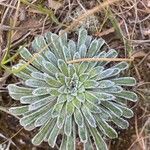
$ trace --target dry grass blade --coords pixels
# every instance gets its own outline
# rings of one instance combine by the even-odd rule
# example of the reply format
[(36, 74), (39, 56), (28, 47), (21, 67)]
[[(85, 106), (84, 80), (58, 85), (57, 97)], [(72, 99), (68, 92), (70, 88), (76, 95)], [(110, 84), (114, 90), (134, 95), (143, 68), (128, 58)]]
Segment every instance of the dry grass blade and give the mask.
[(89, 62), (102, 61), (107, 61), (105, 62), (109, 61), (113, 61), (117, 62), (124, 61), (129, 61), (130, 62), (134, 60), (134, 58), (132, 57), (130, 58), (84, 58), (73, 60), (67, 62), (68, 64), (71, 63), (76, 63), (88, 61)]

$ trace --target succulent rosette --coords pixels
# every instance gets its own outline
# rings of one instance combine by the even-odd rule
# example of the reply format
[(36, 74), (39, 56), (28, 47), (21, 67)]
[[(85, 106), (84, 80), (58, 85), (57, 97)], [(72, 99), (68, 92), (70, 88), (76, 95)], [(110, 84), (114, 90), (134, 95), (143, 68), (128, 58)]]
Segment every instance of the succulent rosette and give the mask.
[(42, 36), (36, 37), (32, 44), (32, 48), (33, 52), (31, 53), (25, 47), (21, 47), (20, 54), (22, 58), (17, 65), (13, 66), (14, 69), (17, 69), (33, 58), (33, 55), (36, 55), (35, 59), (28, 65), (17, 73), (15, 75), (22, 79), (22, 83), (18, 85), (16, 84), (12, 84), (8, 85), (9, 94), (14, 100), (19, 100), (22, 105), (20, 106), (10, 108), (11, 113), (20, 116), (20, 124), (27, 130), (32, 130), (38, 127), (39, 129), (38, 133), (33, 137), (32, 142), (34, 145), (38, 145), (45, 141), (53, 148), (56, 144), (58, 135), (62, 135), (62, 140), (59, 150), (76, 150), (76, 138), (78, 137), (83, 144), (85, 150), (92, 149), (94, 144), (97, 150), (106, 150), (107, 146), (105, 139), (106, 137), (113, 138), (117, 138), (117, 133), (113, 127), (116, 125), (125, 130), (129, 125), (125, 118), (131, 118), (133, 114), (132, 110), (127, 107), (127, 101), (135, 102), (137, 100), (137, 96), (134, 92), (126, 90), (128, 86), (130, 87), (135, 85), (136, 83), (135, 79), (131, 77), (120, 77), (121, 72), (128, 68), (128, 64), (125, 62), (121, 62), (110, 66), (110, 62), (103, 61), (95, 62), (84, 62), (69, 64), (66, 61), (82, 58), (115, 58), (118, 54), (116, 50), (112, 49), (105, 51), (102, 50), (104, 45), (106, 45), (105, 41), (101, 38), (95, 39), (91, 36), (87, 35), (87, 31), (83, 28), (80, 28), (78, 34), (78, 38), (76, 42), (67, 39), (67, 34), (65, 33), (59, 35), (49, 32)]

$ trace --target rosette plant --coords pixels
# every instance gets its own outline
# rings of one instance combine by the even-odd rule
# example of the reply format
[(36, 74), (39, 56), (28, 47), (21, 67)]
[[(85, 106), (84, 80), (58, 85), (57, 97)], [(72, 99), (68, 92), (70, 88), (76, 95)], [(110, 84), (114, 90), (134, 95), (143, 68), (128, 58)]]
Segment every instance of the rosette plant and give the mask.
[[(102, 47), (107, 43), (102, 39), (93, 39), (93, 37), (88, 35), (86, 30), (80, 27), (78, 34), (78, 38), (76, 42), (67, 39), (67, 34), (65, 33), (60, 36), (49, 32), (42, 36), (36, 37), (32, 44), (32, 54), (25, 47), (20, 49), (20, 54), (22, 58), (18, 64), (13, 67), (15, 69), (20, 67), (33, 58), (33, 53), (37, 56), (30, 64), (14, 75), (22, 79), (22, 83), (8, 85), (9, 94), (14, 100), (19, 100), (22, 105), (20, 106), (10, 108), (10, 112), (16, 115), (20, 116), (20, 124), (27, 130), (32, 130), (38, 127), (39, 131), (33, 138), (31, 142), (35, 145), (40, 145), (43, 141), (47, 141), (50, 146), (53, 147), (57, 144), (57, 137), (62, 138), (62, 141), (59, 147), (60, 150), (76, 150), (76, 138), (79, 138), (83, 145), (85, 150), (93, 149), (93, 145), (98, 150), (107, 150), (107, 145), (105, 141), (106, 137), (113, 138), (117, 138), (117, 133), (114, 129), (115, 125), (123, 129), (127, 129), (129, 125), (125, 118), (131, 118), (133, 114), (132, 110), (127, 107), (126, 101), (130, 101), (134, 102), (137, 100), (137, 96), (134, 92), (127, 90), (127, 86), (134, 86), (136, 83), (135, 79), (131, 77), (120, 77), (121, 72), (128, 68), (128, 64), (126, 62), (122, 62), (112, 65), (108, 62), (101, 61), (97, 62), (84, 62), (69, 64), (67, 61), (82, 58), (113, 58), (117, 57), (117, 52), (113, 48), (103, 52)], [(46, 48), (42, 52), (38, 53), (42, 48)]]

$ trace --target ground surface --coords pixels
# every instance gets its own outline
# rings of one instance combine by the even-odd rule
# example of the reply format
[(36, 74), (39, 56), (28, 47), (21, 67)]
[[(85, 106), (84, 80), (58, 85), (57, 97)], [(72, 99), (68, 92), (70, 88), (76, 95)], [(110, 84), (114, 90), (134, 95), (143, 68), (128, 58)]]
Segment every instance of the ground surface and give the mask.
[[(32, 1), (22, 0), (0, 0), (0, 62), (1, 60), (0, 69), (0, 149), (6, 150), (6, 148), (14, 150), (46, 150), (50, 149), (47, 143), (43, 143), (38, 147), (33, 146), (30, 139), (31, 139), (36, 131), (29, 132), (24, 130), (19, 124), (18, 119), (8, 113), (6, 108), (17, 105), (17, 103), (9, 97), (6, 87), (9, 83), (15, 83), (20, 81), (10, 73), (10, 67), (18, 62), (19, 56), (17, 55), (19, 46), (24, 45), (29, 45), (35, 36), (42, 34), (48, 31), (57, 32), (61, 29), (67, 29), (66, 31), (70, 32), (70, 38), (74, 37), (73, 31), (83, 24), (88, 29), (89, 33), (97, 37), (101, 37), (105, 39), (111, 48), (115, 49), (119, 52), (119, 56), (123, 58), (128, 57), (126, 58), (134, 57), (134, 61), (131, 62), (130, 69), (125, 73), (135, 77), (137, 81), (137, 85), (132, 89), (139, 95), (139, 101), (135, 104), (129, 102), (129, 106), (133, 108), (135, 115), (132, 119), (129, 120), (130, 126), (128, 130), (118, 130), (119, 134), (119, 138), (115, 140), (108, 140), (109, 150), (150, 150), (150, 0), (124, 0), (108, 5), (105, 8), (94, 11), (94, 8), (102, 4), (103, 0), (67, 0), (63, 1), (61, 0), (57, 1), (51, 0), (36, 0)], [(82, 146), (77, 138), (78, 149), (82, 150)], [(88, 14), (90, 9), (92, 9), (93, 14)], [(83, 16), (83, 21), (76, 18)], [(75, 24), (76, 28), (71, 26)], [(58, 146), (60, 141), (58, 140)]]

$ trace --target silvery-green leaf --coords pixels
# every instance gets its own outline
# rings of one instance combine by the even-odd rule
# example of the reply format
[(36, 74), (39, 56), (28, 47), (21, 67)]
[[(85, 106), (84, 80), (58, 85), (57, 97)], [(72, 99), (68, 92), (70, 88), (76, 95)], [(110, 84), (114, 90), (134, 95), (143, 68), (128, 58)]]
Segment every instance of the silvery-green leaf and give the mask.
[(40, 72), (32, 72), (31, 75), (33, 78), (41, 80), (44, 80), (45, 76), (45, 74)]
[(58, 57), (59, 56), (57, 50), (56, 51), (53, 45), (53, 42), (51, 36), (52, 38), (52, 33), (50, 32), (46, 33), (45, 36), (46, 42), (47, 42), (50, 49), (55, 55), (56, 56)]
[(15, 93), (9, 92), (9, 95), (15, 100), (19, 100), (23, 97), (29, 95), (28, 93)]
[(67, 116), (65, 122), (64, 129), (64, 133), (68, 136), (70, 136), (72, 131), (72, 116)]
[(112, 121), (118, 126), (123, 129), (125, 129), (129, 127), (129, 123), (125, 120), (119, 117), (112, 113), (111, 116), (112, 114)]
[(97, 118), (98, 123), (101, 127), (102, 128), (104, 133), (110, 138), (117, 138), (118, 137), (117, 133), (107, 122), (100, 118)]
[(63, 55), (63, 46), (60, 40), (60, 37), (58, 35), (54, 34), (52, 34), (51, 37), (52, 45), (57, 52), (57, 53), (60, 58), (64, 58)]
[(82, 44), (79, 49), (79, 51), (81, 58), (84, 58), (85, 57), (87, 52), (87, 48), (85, 44)]
[(25, 130), (30, 131), (31, 131), (36, 128), (34, 125), (34, 121), (29, 124), (25, 126), (24, 127)]
[(94, 80), (87, 80), (83, 83), (85, 87), (85, 89), (96, 88), (98, 86), (98, 82), (97, 82)]
[(123, 90), (123, 91), (119, 93), (115, 93), (114, 95), (121, 98), (126, 99), (130, 101), (136, 102), (138, 98), (136, 94), (133, 92)]
[(123, 71), (129, 67), (128, 63), (126, 62), (121, 62), (119, 63), (114, 66), (113, 67), (113, 68), (117, 68), (121, 70), (122, 71)]
[(67, 34), (64, 30), (60, 30), (59, 32), (59, 36), (62, 44), (63, 45), (67, 46), (68, 42), (67, 44), (68, 39), (67, 38)]
[(101, 104), (106, 108), (114, 113), (118, 116), (121, 116), (123, 113), (121, 109), (117, 107), (118, 106), (113, 103), (114, 102), (107, 101), (102, 101)]
[(101, 107), (101, 113), (95, 115), (95, 116), (99, 116), (98, 117), (103, 119), (107, 121), (110, 121), (111, 117), (111, 115), (107, 109), (105, 109), (101, 104), (100, 109)]
[(105, 43), (105, 40), (101, 38), (97, 39), (98, 42), (98, 46), (97, 53), (99, 53), (102, 47)]
[(23, 79), (24, 80), (30, 79), (32, 77), (28, 74), (23, 72), (20, 72), (13, 74), (19, 78)]
[(91, 92), (86, 91), (85, 94), (85, 99), (94, 103), (95, 104), (99, 104), (100, 102), (99, 98), (95, 96), (96, 95), (91, 93)]
[(131, 77), (119, 77), (121, 78), (117, 78), (110, 80), (116, 83), (114, 84), (125, 86), (135, 86), (136, 82), (135, 78)]
[(115, 86), (109, 88), (101, 89), (100, 88), (100, 92), (109, 93), (119, 93), (124, 89), (122, 87), (118, 86), (115, 85)]
[(48, 97), (41, 99), (40, 100), (33, 103), (29, 105), (29, 110), (34, 110), (39, 109), (39, 108), (44, 106), (45, 105), (49, 103), (49, 104), (53, 102), (51, 101), (54, 101), (56, 98), (53, 96), (48, 96)]
[(81, 127), (78, 126), (79, 134), (79, 135), (81, 142), (86, 143), (87, 141), (87, 130), (85, 125)]
[(104, 79), (118, 75), (120, 72), (120, 70), (116, 68), (109, 68), (111, 69), (107, 69), (102, 72), (98, 75), (98, 80), (100, 80)]
[[(33, 72), (37, 72), (39, 70), (37, 69), (31, 65), (27, 65), (24, 69), (21, 70), (21, 72), (32, 73)], [(26, 64), (26, 61), (25, 61), (21, 59), (19, 62), (20, 63), (16, 65), (20, 65), (19, 64), (21, 65)]]
[(122, 98), (116, 97), (115, 102), (118, 102), (116, 103), (120, 104), (124, 106), (127, 106), (127, 102), (129, 102), (127, 100)]
[(40, 87), (36, 88), (35, 90), (33, 90), (32, 94), (35, 95), (40, 96), (41, 95), (45, 95), (49, 94), (48, 89), (48, 87)]
[(77, 44), (78, 50), (83, 43), (84, 45), (87, 37), (87, 30), (86, 30), (82, 28), (80, 30), (79, 28), (78, 36), (78, 40)]
[(20, 102), (23, 104), (30, 104), (40, 100), (48, 96), (49, 96), (49, 94), (47, 95), (36, 96), (34, 95), (28, 95), (30, 96), (26, 95), (21, 97)]
[(73, 136), (67, 136), (66, 150), (75, 150), (75, 140)]
[(101, 111), (99, 107), (94, 104), (94, 103), (90, 101), (86, 101), (84, 105), (93, 113), (100, 113)]
[(67, 144), (67, 136), (64, 134), (62, 138), (62, 141), (59, 149), (62, 150), (66, 150)]
[(116, 105), (122, 110), (123, 114), (122, 115), (126, 118), (130, 118), (134, 116), (132, 115), (134, 115), (132, 110), (124, 106), (119, 104), (114, 104)]
[(49, 137), (51, 133), (51, 132), (56, 124), (56, 119), (52, 119), (50, 125), (49, 124), (49, 129), (47, 130), (47, 134), (44, 138), (44, 141), (47, 142), (48, 142)]
[(88, 67), (89, 63), (87, 62), (81, 62), (81, 64), (79, 66), (78, 73), (79, 75), (85, 72)]
[(88, 127), (91, 133), (94, 140), (95, 146), (96, 146), (96, 150), (108, 150), (107, 146), (100, 134), (98, 130), (95, 128), (88, 126), (90, 127)]
[(42, 63), (45, 68), (48, 72), (49, 73), (52, 75), (56, 73), (59, 73), (59, 69), (52, 64), (51, 62), (47, 61), (43, 61)]
[(65, 106), (63, 107), (62, 107), (61, 111), (58, 117), (57, 118), (57, 122), (56, 123), (59, 129), (60, 127), (60, 130), (63, 126), (65, 122), (66, 112)]
[(35, 121), (34, 125), (37, 127), (44, 125), (47, 121), (51, 119), (51, 115), (52, 109), (49, 109), (46, 113), (41, 116)]
[[(98, 61), (94, 62), (90, 62), (88, 69), (88, 70), (92, 70), (91, 69), (98, 66), (103, 67), (99, 65), (102, 63), (100, 62), (96, 62)], [(107, 52), (103, 51), (101, 52), (97, 55), (92, 58), (105, 58), (106, 54), (106, 53)]]
[(70, 77), (72, 77), (76, 72), (75, 66), (73, 64), (69, 64), (68, 67), (68, 72)]
[(64, 75), (68, 76), (68, 70), (67, 65), (64, 60), (60, 59), (58, 61), (58, 66), (60, 70)]
[(56, 103), (53, 108), (52, 111), (52, 117), (54, 118), (58, 116), (59, 115), (64, 104), (62, 103)]
[(88, 138), (86, 143), (84, 143), (84, 150), (94, 150), (93, 145), (92, 147), (93, 144), (90, 139), (89, 135), (88, 134)]
[(89, 48), (92, 38), (92, 36), (87, 35), (87, 37), (85, 43), (86, 47)]
[(62, 83), (58, 81), (58, 80), (51, 76), (47, 75), (46, 77), (45, 75), (45, 79), (46, 83), (47, 83), (52, 87), (56, 87), (56, 88), (61, 86), (62, 84)]
[(107, 88), (113, 87), (115, 84), (115, 83), (109, 80), (104, 80), (97, 82), (99, 83), (98, 88), (102, 89)]
[(80, 109), (81, 105), (81, 102), (75, 97), (72, 101), (72, 103), (76, 108)]
[(73, 60), (80, 59), (81, 57), (79, 52), (76, 52), (73, 56)]
[(67, 102), (69, 102), (73, 100), (74, 98), (75, 97), (69, 94), (67, 94)]
[(63, 102), (67, 101), (67, 95), (65, 94), (60, 94), (57, 99), (57, 103), (65, 103)]
[(88, 79), (89, 75), (88, 73), (82, 73), (79, 77), (79, 81), (82, 82), (86, 81)]
[(95, 78), (98, 79), (96, 78), (98, 75), (99, 74), (104, 70), (104, 67), (101, 66), (97, 66), (93, 68), (89, 71), (89, 74), (90, 78), (94, 78), (95, 80)]
[(89, 48), (87, 53), (88, 57), (92, 57), (97, 53), (98, 47), (98, 40), (96, 39), (92, 41)]
[(106, 93), (104, 92), (100, 92), (98, 88), (98, 90), (95, 89), (95, 91), (91, 91), (91, 93), (95, 95), (95, 98), (96, 96), (99, 100), (99, 102), (104, 101), (110, 100), (114, 100), (115, 98), (116, 97), (111, 94)]
[(44, 138), (47, 134), (48, 132), (47, 131), (49, 130), (49, 126), (51, 122), (52, 121), (48, 121), (45, 125), (41, 127), (39, 131), (34, 137), (32, 140), (32, 143), (35, 145), (40, 145), (44, 139)]
[[(78, 89), (78, 93), (84, 93), (85, 91), (85, 87), (81, 84)], [(80, 82), (79, 83), (80, 85)]]
[(44, 54), (44, 51), (49, 51), (48, 45), (47, 44), (43, 36), (41, 35), (37, 37), (36, 37), (34, 41), (32, 43), (32, 47), (35, 52), (40, 52), (41, 50)]
[(54, 147), (55, 146), (57, 137), (60, 131), (60, 130), (57, 126), (57, 125), (56, 123), (52, 130), (48, 139), (48, 142), (51, 147)]
[(45, 55), (49, 62), (50, 62), (54, 65), (57, 66), (57, 58), (54, 53), (50, 51), (46, 51), (45, 54)]
[[(106, 54), (106, 58), (116, 58), (118, 55), (117, 51), (113, 49), (110, 49)], [(109, 62), (110, 61), (105, 62), (107, 61), (103, 62), (102, 62), (101, 66), (102, 64), (103, 66), (108, 64)]]
[(75, 121), (78, 126), (83, 127), (84, 125), (84, 119), (81, 111), (79, 110), (81, 109), (75, 109), (74, 113), (74, 117)]
[(44, 112), (46, 112), (49, 105), (45, 106), (34, 112), (29, 114), (30, 115), (27, 115), (20, 119), (20, 124), (23, 126), (25, 126), (29, 124), (33, 121), (35, 122), (35, 120), (41, 116)]
[(25, 106), (11, 107), (9, 110), (10, 112), (16, 115), (21, 115), (28, 111), (28, 105), (25, 105)]
[(59, 96), (60, 94), (59, 90), (56, 88), (51, 88), (50, 87), (49, 92), (52, 96)]
[(56, 73), (55, 75), (56, 79), (62, 83), (63, 84), (65, 84), (65, 75), (61, 73)]
[(69, 40), (68, 44), (68, 48), (71, 54), (73, 60), (73, 57), (76, 52), (76, 45), (74, 41), (73, 40)]
[(66, 105), (66, 111), (67, 115), (71, 116), (74, 112), (74, 108), (75, 109), (73, 104), (71, 103), (73, 102), (67, 102)]
[(45, 82), (41, 80), (33, 79), (29, 79), (25, 81), (25, 84), (30, 87), (49, 87), (49, 85)]
[(85, 95), (82, 91), (82, 93), (78, 93), (76, 97), (80, 102), (84, 103), (85, 99)]
[(85, 118), (91, 127), (95, 127), (96, 129), (96, 121), (94, 117), (90, 111), (87, 107), (83, 105), (81, 108), (82, 110), (82, 112)]
[(32, 88), (25, 87), (21, 87), (14, 84), (9, 84), (7, 87), (10, 93), (24, 93), (31, 94), (33, 90)]
[(71, 60), (72, 58), (70, 50), (65, 46), (63, 46), (63, 48), (64, 60), (67, 61)]
[[(24, 47), (23, 46), (20, 50), (20, 54), (23, 59), (27, 61), (28, 61), (33, 57), (32, 54), (28, 51), (29, 50)], [(38, 62), (37, 65), (39, 65)]]

